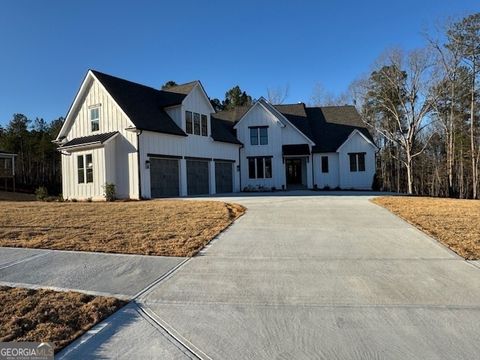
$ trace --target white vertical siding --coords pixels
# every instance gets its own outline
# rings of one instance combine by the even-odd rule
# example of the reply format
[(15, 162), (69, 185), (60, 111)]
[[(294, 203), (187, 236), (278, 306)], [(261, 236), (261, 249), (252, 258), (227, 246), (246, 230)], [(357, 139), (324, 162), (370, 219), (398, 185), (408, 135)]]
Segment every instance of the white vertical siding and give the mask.
[[(63, 198), (72, 200), (70, 199), (84, 200), (89, 199), (96, 200), (100, 200), (104, 199), (104, 189), (103, 187), (106, 181), (105, 168), (105, 152), (103, 147), (74, 152), (70, 155), (62, 155), (62, 174), (67, 174), (69, 175), (62, 178), (63, 192)], [(78, 183), (78, 177), (77, 156), (82, 156), (87, 154), (91, 154), (93, 163), (93, 183)]]
[[(241, 154), (241, 159), (242, 189), (248, 186), (256, 186), (273, 187), (280, 189), (286, 184), (285, 164), (283, 160), (282, 145), (291, 144), (305, 144), (309, 142), (302, 134), (288, 123), (283, 124), (279, 122), (278, 118), (258, 103), (246, 114), (238, 124), (237, 129), (237, 135), (239, 139), (244, 145)], [(248, 157), (254, 157), (257, 156), (272, 156), (272, 179), (249, 179), (248, 168)], [(250, 133), (249, 126), (268, 126), (268, 145), (250, 145)], [(310, 158), (303, 168), (302, 174), (306, 179), (307, 187), (312, 187), (312, 172)]]
[[(115, 143), (115, 157), (107, 156), (108, 167), (115, 167), (115, 171), (107, 171), (104, 167), (103, 172), (109, 174), (109, 177), (116, 186), (117, 196), (120, 198), (139, 198), (138, 191), (139, 187), (138, 183), (137, 136), (134, 132), (125, 130), (126, 128), (134, 126), (131, 122), (97, 80), (90, 80), (86, 85), (85, 94), (81, 100), (81, 105), (77, 110), (70, 128), (66, 132), (67, 140), (85, 136), (116, 131), (121, 132), (114, 141)], [(69, 198), (78, 197), (78, 193), (82, 191), (74, 188), (81, 185), (75, 185), (73, 177), (76, 177), (76, 163), (75, 168), (71, 168), (62, 170), (63, 196)], [(99, 131), (92, 133), (89, 115), (89, 109), (94, 105), (99, 105), (100, 112)], [(103, 190), (104, 180), (102, 184), (97, 184), (94, 188), (99, 190), (89, 196), (97, 198), (103, 196)], [(112, 178), (111, 176), (112, 172), (116, 175)]]
[(167, 113), (174, 121), (179, 127), (183, 129), (185, 128), (183, 124), (182, 113), (182, 106), (180, 105), (172, 107), (165, 109), (165, 110)]
[[(316, 184), (319, 189), (323, 189), (325, 187), (329, 187), (331, 190), (339, 186), (339, 158), (338, 153), (313, 153), (314, 175), (314, 184)], [(322, 173), (321, 161), (322, 156), (328, 156), (329, 169), (328, 173)]]
[[(374, 175), (375, 173), (375, 148), (370, 144), (359, 134), (355, 133), (338, 151), (339, 157), (339, 169), (340, 187), (344, 189), (371, 189)], [(365, 172), (350, 172), (349, 159), (349, 153), (359, 153), (361, 152), (365, 152)]]

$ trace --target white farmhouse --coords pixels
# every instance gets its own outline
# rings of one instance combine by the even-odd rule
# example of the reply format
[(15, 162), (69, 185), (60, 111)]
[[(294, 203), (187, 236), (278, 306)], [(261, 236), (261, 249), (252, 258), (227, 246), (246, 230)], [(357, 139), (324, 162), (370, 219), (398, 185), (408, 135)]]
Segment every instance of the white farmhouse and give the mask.
[(104, 199), (104, 187), (106, 183), (115, 184), (117, 197), (135, 199), (225, 193), (261, 188), (283, 190), (307, 188), (371, 189), (374, 175), (376, 146), (353, 106), (327, 107), (308, 107), (302, 103), (290, 105), (273, 105), (261, 97), (253, 106), (237, 108), (231, 111), (215, 112), (201, 83), (196, 81), (163, 90), (159, 90), (102, 73), (89, 70), (66, 117), (65, 122), (56, 140), (62, 155), (62, 177), (63, 195), (65, 199)]

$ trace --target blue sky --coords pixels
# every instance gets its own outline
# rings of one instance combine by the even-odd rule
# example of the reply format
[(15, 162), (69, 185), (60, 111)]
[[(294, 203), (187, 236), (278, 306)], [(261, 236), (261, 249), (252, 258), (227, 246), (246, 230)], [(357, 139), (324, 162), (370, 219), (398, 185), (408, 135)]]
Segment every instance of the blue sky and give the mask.
[(180, 83), (200, 78), (211, 98), (223, 98), (225, 91), (237, 83), (255, 98), (266, 94), (266, 89), (288, 84), (290, 89), (287, 102), (309, 101), (316, 82), (335, 94), (344, 91), (352, 80), (368, 71), (373, 61), (387, 48), (399, 46), (409, 49), (423, 45), (422, 31), (451, 16), (463, 16), (480, 10), (479, 1), (455, 0), (349, 1), (281, 1), (209, 1), (179, 0), (171, 1), (29, 0), (2, 0), (0, 6), (0, 125), (8, 122), (14, 113), (23, 113), (32, 119), (38, 116), (50, 120), (65, 115), (87, 70), (91, 68), (155, 87), (171, 79)]

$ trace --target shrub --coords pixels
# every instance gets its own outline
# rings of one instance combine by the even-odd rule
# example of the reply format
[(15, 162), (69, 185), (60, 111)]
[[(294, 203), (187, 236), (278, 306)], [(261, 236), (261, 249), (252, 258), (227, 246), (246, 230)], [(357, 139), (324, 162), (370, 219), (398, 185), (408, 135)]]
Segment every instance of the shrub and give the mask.
[(40, 201), (45, 201), (48, 196), (48, 191), (46, 187), (42, 186), (39, 186), (35, 191), (35, 195), (37, 200)]
[(115, 185), (112, 183), (106, 183), (104, 186), (104, 195), (106, 199), (106, 201), (114, 201), (116, 198), (116, 192)]
[(381, 180), (379, 176), (375, 173), (373, 178), (372, 185), (372, 190), (375, 191), (380, 191), (381, 189)]

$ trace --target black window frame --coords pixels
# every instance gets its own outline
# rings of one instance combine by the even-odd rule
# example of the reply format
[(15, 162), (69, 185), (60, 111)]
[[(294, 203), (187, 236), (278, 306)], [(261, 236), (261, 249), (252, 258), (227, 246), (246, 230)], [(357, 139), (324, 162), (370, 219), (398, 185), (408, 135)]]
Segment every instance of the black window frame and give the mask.
[(350, 172), (365, 172), (366, 170), (365, 157), (365, 152), (361, 152), (359, 153), (349, 153)]
[(259, 145), (268, 145), (268, 126), (251, 126), (250, 128), (249, 126), (250, 132), (250, 145), (256, 146)]
[(201, 114), (201, 135), (204, 136), (208, 136), (208, 119), (207, 115), (203, 114)]
[(272, 156), (260, 156), (258, 157), (248, 157), (248, 173), (249, 179), (272, 179)]
[(77, 155), (77, 183), (80, 184), (84, 184), (85, 182), (85, 168), (84, 155)]
[(327, 156), (321, 156), (321, 172), (324, 173), (329, 173), (329, 157)]
[(201, 134), (200, 125), (200, 121), (201, 117), (199, 113), (194, 112), (193, 115), (193, 125), (194, 135), (199, 135)]
[(186, 133), (189, 134), (193, 134), (193, 113), (190, 111), (185, 111), (186, 127)]

